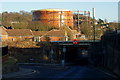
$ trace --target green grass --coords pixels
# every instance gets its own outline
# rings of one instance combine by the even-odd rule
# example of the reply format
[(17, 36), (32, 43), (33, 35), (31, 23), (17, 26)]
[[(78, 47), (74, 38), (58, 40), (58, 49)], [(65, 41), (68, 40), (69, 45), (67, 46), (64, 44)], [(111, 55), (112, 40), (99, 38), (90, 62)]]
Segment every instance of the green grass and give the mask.
[(16, 64), (17, 60), (16, 59), (12, 57), (8, 57), (8, 60), (4, 62), (3, 61), (2, 68), (2, 73), (5, 74), (7, 73), (19, 71), (19, 68)]
[(9, 57), (8, 60), (3, 63), (3, 65), (7, 65), (16, 63), (17, 61), (15, 58), (11, 57)]

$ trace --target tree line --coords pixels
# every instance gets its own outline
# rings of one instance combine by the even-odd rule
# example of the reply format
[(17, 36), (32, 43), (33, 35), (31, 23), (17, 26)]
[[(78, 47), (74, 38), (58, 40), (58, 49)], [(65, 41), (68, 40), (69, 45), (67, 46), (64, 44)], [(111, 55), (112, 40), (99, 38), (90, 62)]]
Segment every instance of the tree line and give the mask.
[[(18, 12), (4, 12), (1, 14), (0, 15), (3, 15), (1, 16), (0, 17), (0, 21), (3, 26), (7, 28), (7, 27), (11, 27), (15, 29), (30, 29), (34, 31), (48, 31), (52, 29), (55, 29), (54, 25), (53, 27), (51, 27), (47, 24), (45, 24), (39, 21), (32, 21), (32, 14), (33, 13), (24, 11), (20, 11)], [(79, 31), (87, 37), (90, 37), (88, 36), (93, 35), (93, 20), (90, 16), (89, 19), (91, 21), (87, 22), (87, 17), (83, 15), (79, 15), (79, 25), (75, 25), (78, 24), (78, 21), (74, 22), (74, 29), (78, 30)], [(96, 30), (96, 35), (99, 39), (100, 37), (103, 33), (104, 31), (109, 30), (120, 29), (120, 24), (116, 23), (108, 23), (106, 19), (105, 20), (99, 19), (98, 20), (94, 20), (97, 24), (95, 25), (96, 29), (95, 32)], [(77, 21), (78, 17), (78, 14), (74, 14), (73, 17), (74, 21), (76, 19)]]
[(0, 26), (2, 26), (2, 13), (0, 13)]
[(53, 27), (51, 28), (49, 25), (42, 23), (38, 21), (32, 21), (32, 13), (24, 11), (19, 11), (21, 12), (3, 12), (2, 15), (2, 25), (6, 27), (11, 27), (15, 29), (31, 29), (35, 31), (41, 31), (52, 30), (50, 29), (55, 28)]

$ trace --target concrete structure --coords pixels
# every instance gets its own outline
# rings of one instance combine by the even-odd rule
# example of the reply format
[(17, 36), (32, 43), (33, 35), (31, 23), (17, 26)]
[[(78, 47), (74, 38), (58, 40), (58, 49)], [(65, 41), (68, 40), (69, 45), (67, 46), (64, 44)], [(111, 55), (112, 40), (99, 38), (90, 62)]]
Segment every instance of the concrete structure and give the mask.
[(63, 47), (72, 46), (89, 46), (94, 43), (99, 43), (101, 41), (99, 40), (94, 40), (96, 41), (90, 40), (79, 40), (77, 45), (73, 44), (73, 41), (51, 41), (52, 44), (56, 44), (56, 43), (60, 46), (65, 46)]
[(39, 10), (34, 10), (33, 13), (33, 21), (39, 21), (46, 24), (50, 25), (52, 27), (58, 28), (64, 25), (68, 26), (69, 27), (73, 28), (73, 12), (69, 10), (61, 9), (43, 9)]
[[(100, 40), (94, 40), (96, 41), (90, 40), (82, 40), (78, 41), (78, 44), (73, 44), (73, 41), (50, 41), (50, 43), (54, 45), (54, 49), (56, 45), (56, 49), (53, 50), (54, 56), (56, 53), (56, 57), (58, 58), (55, 59), (54, 57), (54, 60), (60, 60), (59, 61), (64, 67), (64, 64), (68, 63), (71, 62), (69, 63), (74, 62), (72, 63), (76, 62), (81, 63), (83, 58), (83, 63), (88, 60), (88, 55), (89, 57), (88, 51), (91, 45), (95, 44), (100, 42)], [(85, 58), (85, 61), (84, 60)]]
[[(112, 31), (105, 34), (101, 37), (102, 49), (103, 53), (102, 51), (103, 55), (102, 53), (102, 58), (101, 62), (103, 67), (108, 69), (111, 70), (111, 71), (119, 76), (120, 76), (120, 33), (118, 31), (120, 30), (115, 30), (117, 31)], [(101, 61), (97, 62), (100, 63), (100, 62)]]

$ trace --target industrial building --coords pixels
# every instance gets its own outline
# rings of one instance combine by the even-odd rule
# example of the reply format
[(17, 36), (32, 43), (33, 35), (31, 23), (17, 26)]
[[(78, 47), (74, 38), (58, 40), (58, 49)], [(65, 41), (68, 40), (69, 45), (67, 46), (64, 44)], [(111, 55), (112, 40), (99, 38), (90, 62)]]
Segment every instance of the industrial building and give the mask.
[(47, 24), (52, 27), (59, 28), (62, 26), (66, 25), (67, 26), (73, 28), (73, 12), (69, 10), (63, 9), (43, 9), (39, 10), (34, 10), (33, 13), (33, 19), (31, 20), (35, 21), (39, 21), (43, 23)]

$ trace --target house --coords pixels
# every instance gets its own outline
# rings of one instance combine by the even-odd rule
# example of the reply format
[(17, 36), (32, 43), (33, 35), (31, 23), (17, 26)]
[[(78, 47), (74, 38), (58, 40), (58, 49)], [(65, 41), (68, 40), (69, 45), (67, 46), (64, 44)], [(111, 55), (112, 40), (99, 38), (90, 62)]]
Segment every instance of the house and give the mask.
[(29, 39), (27, 40), (32, 40), (33, 38), (33, 34), (31, 29), (10, 29), (6, 30), (8, 34), (8, 41), (13, 41), (24, 40)]
[(8, 35), (5, 28), (4, 27), (0, 27), (0, 41), (7, 41), (8, 37)]
[(68, 39), (69, 40), (76, 39), (78, 34), (79, 35), (82, 33), (78, 32), (76, 31), (78, 30), (73, 30), (66, 26), (62, 26), (62, 28), (61, 26), (59, 30), (65, 31), (67, 33)]
[(82, 33), (78, 32), (76, 31), (78, 30), (71, 30), (71, 31), (73, 35), (73, 39), (77, 38), (82, 35), (80, 34)]
[(48, 32), (50, 31), (32, 31), (34, 36), (34, 41), (39, 42), (41, 41), (41, 36), (42, 36)]
[(50, 31), (43, 35), (41, 38), (42, 41), (67, 41), (68, 39), (68, 37), (66, 31), (58, 30), (53, 29), (53, 30)]
[(40, 42), (41, 41), (67, 41), (68, 39), (68, 37), (66, 31), (58, 30), (52, 29), (54, 30), (48, 31), (33, 31), (34, 39), (34, 41)]

